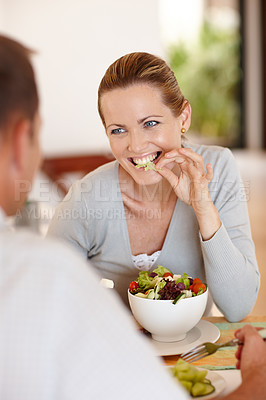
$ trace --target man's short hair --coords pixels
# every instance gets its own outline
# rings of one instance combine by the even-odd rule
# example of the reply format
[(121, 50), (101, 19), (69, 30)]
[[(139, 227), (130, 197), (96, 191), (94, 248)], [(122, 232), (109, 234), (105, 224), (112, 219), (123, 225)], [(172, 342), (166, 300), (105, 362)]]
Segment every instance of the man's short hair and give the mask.
[(36, 83), (34, 72), (30, 60), (30, 56), (33, 52), (16, 41), (0, 34), (0, 131), (2, 136), (9, 124), (14, 122), (21, 118), (25, 118), (33, 120), (39, 105), (38, 93)]

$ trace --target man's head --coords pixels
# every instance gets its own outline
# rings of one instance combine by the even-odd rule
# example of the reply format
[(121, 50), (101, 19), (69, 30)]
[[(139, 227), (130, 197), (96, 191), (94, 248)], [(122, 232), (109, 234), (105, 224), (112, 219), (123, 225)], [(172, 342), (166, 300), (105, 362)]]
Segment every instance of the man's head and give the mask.
[(13, 121), (14, 124), (19, 118), (26, 118), (32, 121), (37, 112), (39, 103), (37, 89), (33, 69), (29, 59), (31, 52), (22, 45), (11, 39), (0, 35), (0, 123), (1, 135), (5, 134), (4, 128)]
[(38, 93), (33, 69), (29, 58), (31, 53), (27, 48), (15, 41), (0, 34), (0, 205), (8, 215), (15, 213), (23, 204), (30, 189), (32, 180), (40, 160), (39, 135), (40, 120), (38, 111), (39, 105)]

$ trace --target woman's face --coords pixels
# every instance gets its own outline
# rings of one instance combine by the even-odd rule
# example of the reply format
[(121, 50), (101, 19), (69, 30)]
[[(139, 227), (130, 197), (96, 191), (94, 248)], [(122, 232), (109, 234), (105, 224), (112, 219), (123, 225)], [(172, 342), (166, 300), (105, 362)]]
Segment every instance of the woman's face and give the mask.
[[(112, 152), (123, 168), (134, 180), (137, 184), (153, 184), (158, 182), (162, 179), (161, 175), (154, 171), (145, 171), (144, 168), (136, 168), (136, 164), (144, 164), (149, 161), (153, 161), (155, 165), (164, 155), (168, 151), (181, 147), (181, 128), (186, 127), (184, 121), (187, 120), (187, 111), (182, 113), (179, 117), (175, 117), (172, 112), (162, 101), (160, 90), (151, 86), (138, 84), (122, 89), (115, 89), (104, 94), (101, 100), (102, 110), (105, 122), (106, 130), (109, 140)], [(166, 166), (173, 169), (173, 163)]]

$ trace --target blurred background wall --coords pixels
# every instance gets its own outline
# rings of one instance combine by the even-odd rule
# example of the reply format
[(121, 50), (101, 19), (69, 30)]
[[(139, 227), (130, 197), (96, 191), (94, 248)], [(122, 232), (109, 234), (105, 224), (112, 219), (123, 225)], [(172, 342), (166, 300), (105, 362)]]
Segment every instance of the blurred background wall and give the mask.
[(265, 22), (266, 12), (265, 0), (0, 0), (0, 31), (22, 41), (38, 52), (34, 57), (41, 98), (41, 110), (44, 122), (42, 132), (42, 144), (47, 168), (38, 174), (29, 199), (37, 201), (38, 213), (31, 222), (38, 230), (45, 231), (56, 206), (73, 180), (106, 161), (103, 156), (108, 152), (109, 146), (97, 112), (97, 88), (106, 69), (115, 59), (131, 51), (147, 51), (161, 56), (167, 60), (175, 72), (184, 94), (192, 104), (192, 126), (188, 134), (199, 141), (225, 145), (232, 148), (242, 175), (247, 196), (252, 231), (262, 278), (262, 282), (258, 300), (252, 313), (265, 315), (266, 271), (266, 221), (265, 204), (266, 200), (265, 109), (265, 95), (266, 87), (264, 78), (266, 34)]
[(262, 20), (261, 16), (262, 0), (67, 0), (0, 0), (0, 31), (23, 41), (38, 52), (34, 58), (41, 95), (41, 109), (44, 121), (42, 133), (43, 150), (46, 157), (62, 155), (84, 154), (108, 150), (107, 141), (97, 113), (97, 90), (100, 80), (109, 64), (122, 55), (132, 51), (147, 51), (166, 58), (175, 72), (184, 94), (192, 103), (192, 133), (216, 143), (233, 147), (258, 149), (264, 147), (262, 119)]
[(107, 147), (107, 141), (97, 113), (97, 90), (100, 80), (109, 64), (122, 55), (132, 51), (147, 51), (162, 55), (162, 48), (160, 42), (160, 38), (157, 0), (137, 0), (131, 1), (115, 0), (0, 0), (0, 30), (11, 35), (15, 38), (21, 40), (39, 53), (34, 58), (40, 89), (42, 103), (41, 107), (44, 123), (42, 134), (44, 155), (85, 153), (99, 150)]

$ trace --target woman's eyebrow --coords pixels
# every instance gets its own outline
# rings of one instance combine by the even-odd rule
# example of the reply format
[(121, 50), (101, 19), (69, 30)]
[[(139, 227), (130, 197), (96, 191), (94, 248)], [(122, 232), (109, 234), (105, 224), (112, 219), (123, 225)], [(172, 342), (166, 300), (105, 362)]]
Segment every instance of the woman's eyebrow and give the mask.
[[(159, 118), (164, 116), (161, 115), (151, 115), (147, 116), (138, 120), (137, 119), (138, 124), (140, 124), (144, 122), (146, 120), (150, 118)], [(105, 128), (107, 129), (111, 127), (111, 126), (115, 126), (119, 127), (124, 128), (127, 126), (123, 124), (113, 123), (112, 123), (110, 124)]]
[(120, 128), (125, 128), (125, 125), (122, 124), (112, 123), (106, 127), (106, 129), (110, 128), (111, 126), (122, 127)]
[(159, 118), (163, 116), (161, 115), (151, 115), (147, 116), (137, 121), (139, 124), (143, 123), (146, 119), (153, 118)]

